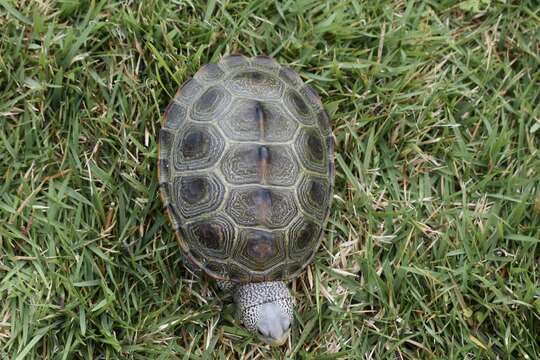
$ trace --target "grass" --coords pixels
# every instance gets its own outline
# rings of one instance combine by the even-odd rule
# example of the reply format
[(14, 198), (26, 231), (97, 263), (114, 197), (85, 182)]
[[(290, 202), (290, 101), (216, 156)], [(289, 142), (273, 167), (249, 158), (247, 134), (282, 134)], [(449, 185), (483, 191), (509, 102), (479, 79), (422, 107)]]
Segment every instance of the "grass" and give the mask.
[[(243, 358), (362, 359), (540, 359), (540, 9), (535, 1), (484, 0), (450, 1), (214, 1), (18, 1), (0, 0), (0, 359), (234, 359)], [(335, 198), (324, 244), (307, 272), (291, 284), (297, 305), (291, 343), (280, 349), (264, 347), (233, 322), (233, 310), (227, 299), (213, 289), (211, 282), (183, 269), (178, 248), (158, 198), (156, 172), (156, 138), (163, 110), (181, 83), (201, 66), (231, 52), (271, 55), (294, 68), (323, 95), (337, 141)]]

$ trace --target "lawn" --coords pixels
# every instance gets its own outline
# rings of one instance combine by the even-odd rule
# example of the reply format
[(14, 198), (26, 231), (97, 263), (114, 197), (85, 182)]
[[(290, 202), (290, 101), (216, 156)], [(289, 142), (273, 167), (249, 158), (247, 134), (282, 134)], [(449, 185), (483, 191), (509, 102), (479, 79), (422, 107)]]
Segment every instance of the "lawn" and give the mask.
[[(0, 359), (238, 359), (242, 358), (357, 359), (540, 359), (540, 61), (540, 7), (536, 1), (485, 0), (447, 1), (189, 1), (60, 1), (0, 0)], [(290, 285), (297, 302), (292, 337), (284, 348), (269, 348), (235, 324), (231, 300), (214, 289), (210, 280), (183, 269), (179, 250), (158, 196), (156, 140), (165, 107), (179, 86), (201, 66), (236, 51), (247, 55), (268, 54), (293, 68), (322, 95), (336, 138), (336, 189), (326, 236), (313, 264)]]

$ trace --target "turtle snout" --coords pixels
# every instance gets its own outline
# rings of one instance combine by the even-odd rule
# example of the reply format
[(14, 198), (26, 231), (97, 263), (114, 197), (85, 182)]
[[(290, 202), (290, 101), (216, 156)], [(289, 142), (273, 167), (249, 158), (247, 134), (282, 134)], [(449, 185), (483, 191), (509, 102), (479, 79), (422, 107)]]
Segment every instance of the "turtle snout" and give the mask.
[(285, 343), (288, 337), (291, 324), (291, 320), (288, 314), (276, 303), (268, 303), (261, 305), (260, 312), (261, 316), (256, 326), (258, 334), (264, 341), (270, 344), (279, 346)]

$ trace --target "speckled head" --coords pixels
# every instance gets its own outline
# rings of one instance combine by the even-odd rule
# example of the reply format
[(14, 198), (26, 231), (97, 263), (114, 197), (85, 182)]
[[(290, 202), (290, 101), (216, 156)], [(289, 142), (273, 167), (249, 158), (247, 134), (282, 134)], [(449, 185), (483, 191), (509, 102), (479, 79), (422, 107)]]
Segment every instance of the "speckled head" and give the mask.
[(235, 288), (234, 295), (234, 300), (238, 308), (237, 315), (239, 319), (249, 331), (257, 334), (263, 341), (273, 345), (279, 346), (283, 344), (287, 341), (289, 335), (289, 331), (293, 318), (293, 300), (285, 283), (280, 281), (275, 281), (271, 282), (249, 283), (239, 285)]

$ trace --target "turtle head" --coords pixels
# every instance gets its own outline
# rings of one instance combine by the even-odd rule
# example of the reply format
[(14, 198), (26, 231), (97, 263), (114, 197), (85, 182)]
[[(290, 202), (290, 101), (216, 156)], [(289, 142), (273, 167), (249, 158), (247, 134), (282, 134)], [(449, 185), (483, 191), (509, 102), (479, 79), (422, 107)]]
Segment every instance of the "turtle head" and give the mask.
[(251, 283), (241, 284), (235, 288), (234, 299), (237, 306), (237, 312), (238, 320), (250, 331), (257, 334), (263, 341), (273, 345), (279, 346), (285, 343), (288, 337), (290, 327), (292, 323), (293, 307), (293, 300), (285, 283), (280, 281), (269, 282)]

